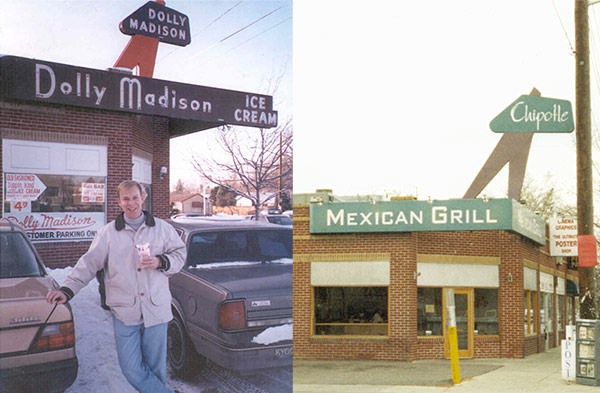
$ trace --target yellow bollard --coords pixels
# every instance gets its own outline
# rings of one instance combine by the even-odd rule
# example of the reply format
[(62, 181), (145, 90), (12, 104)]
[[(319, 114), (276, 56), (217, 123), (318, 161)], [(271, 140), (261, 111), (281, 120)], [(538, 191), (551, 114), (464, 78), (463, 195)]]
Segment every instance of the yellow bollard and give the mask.
[(453, 383), (456, 384), (461, 382), (460, 369), (459, 361), (458, 348), (457, 330), (456, 326), (449, 326), (448, 329), (450, 356), (451, 365), (452, 379)]
[(447, 322), (448, 332), (448, 339), (450, 354), (452, 378), (453, 384), (461, 383), (458, 348), (458, 342), (456, 322), (455, 307), (454, 290), (449, 288), (446, 291)]

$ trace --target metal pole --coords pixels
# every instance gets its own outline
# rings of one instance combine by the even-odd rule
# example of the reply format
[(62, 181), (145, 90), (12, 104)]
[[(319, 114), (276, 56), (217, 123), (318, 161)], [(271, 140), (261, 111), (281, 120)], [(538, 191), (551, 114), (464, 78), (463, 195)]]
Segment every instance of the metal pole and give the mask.
[[(577, 207), (578, 235), (594, 235), (593, 197), (591, 111), (589, 41), (589, 27), (588, 0), (575, 0), (575, 29), (576, 95), (575, 99), (576, 125), (577, 173)], [(595, 298), (594, 267), (579, 267), (580, 303), (580, 317), (584, 319), (596, 319)]]

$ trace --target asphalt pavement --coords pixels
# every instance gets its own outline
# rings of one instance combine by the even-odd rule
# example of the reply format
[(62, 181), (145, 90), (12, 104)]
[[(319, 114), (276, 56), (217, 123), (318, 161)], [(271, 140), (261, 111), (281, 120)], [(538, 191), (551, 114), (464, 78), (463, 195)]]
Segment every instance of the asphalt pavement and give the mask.
[(543, 353), (532, 355), (522, 359), (460, 359), (461, 382), (456, 384), (452, 383), (452, 374), (449, 360), (436, 360), (405, 362), (395, 361), (328, 361), (294, 360), (294, 374), (293, 393), (479, 393), (483, 392), (490, 393), (600, 393), (600, 387), (584, 385), (562, 379), (560, 348), (554, 348)]

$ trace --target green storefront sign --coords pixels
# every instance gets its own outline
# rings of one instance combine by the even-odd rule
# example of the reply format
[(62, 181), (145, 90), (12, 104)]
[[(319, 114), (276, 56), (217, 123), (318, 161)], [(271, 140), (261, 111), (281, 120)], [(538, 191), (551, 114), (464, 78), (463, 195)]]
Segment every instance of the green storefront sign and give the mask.
[(515, 132), (544, 133), (571, 133), (574, 129), (574, 120), (572, 107), (570, 101), (531, 95), (521, 95), (518, 99), (513, 102), (499, 114), (490, 122), (490, 129), (494, 132), (502, 133)]
[(310, 232), (314, 234), (326, 233), (408, 232), (427, 231), (497, 230), (512, 230), (541, 244), (545, 244), (545, 221), (512, 199), (493, 199), (486, 201), (479, 199), (456, 199), (458, 200), (436, 201), (431, 202), (411, 200), (378, 202), (374, 204), (365, 202), (310, 203)]

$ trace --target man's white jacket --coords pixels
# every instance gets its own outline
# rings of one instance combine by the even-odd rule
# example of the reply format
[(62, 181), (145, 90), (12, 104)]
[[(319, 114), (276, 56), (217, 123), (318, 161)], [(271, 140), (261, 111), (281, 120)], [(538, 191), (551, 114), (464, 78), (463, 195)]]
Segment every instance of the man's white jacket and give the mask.
[[(184, 264), (187, 255), (185, 245), (172, 226), (163, 220), (154, 217), (146, 211), (144, 222), (137, 231), (125, 224), (123, 213), (99, 230), (87, 252), (82, 256), (65, 280), (61, 288), (70, 299), (74, 296), (94, 278), (99, 270), (104, 269), (104, 275), (106, 295), (106, 303), (117, 318), (126, 325), (133, 325), (142, 323), (147, 327), (172, 320), (171, 299), (168, 277), (180, 271)], [(151, 255), (158, 256), (161, 262), (159, 269), (140, 269), (140, 258), (136, 249), (136, 244), (150, 243)]]

